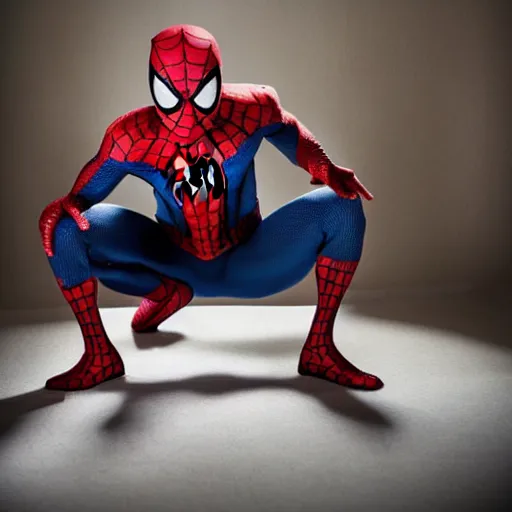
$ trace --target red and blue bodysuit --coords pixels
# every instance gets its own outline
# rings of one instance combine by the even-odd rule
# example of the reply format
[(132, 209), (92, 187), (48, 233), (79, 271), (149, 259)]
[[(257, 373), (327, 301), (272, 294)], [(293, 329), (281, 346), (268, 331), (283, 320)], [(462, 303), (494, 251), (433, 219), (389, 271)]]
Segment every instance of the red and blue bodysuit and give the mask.
[[(193, 296), (255, 298), (272, 295), (299, 283), (316, 264), (318, 303), (312, 326), (299, 358), (299, 374), (314, 376), (350, 387), (372, 390), (383, 386), (379, 378), (357, 369), (338, 352), (333, 340), (333, 325), (338, 308), (356, 270), (362, 251), (365, 221), (361, 198), (373, 198), (351, 171), (333, 164), (310, 132), (294, 116), (284, 110), (273, 87), (222, 83), (220, 51), (213, 36), (199, 27), (180, 25), (162, 31), (152, 39), (149, 78), (154, 105), (131, 112), (114, 121), (108, 128), (97, 155), (84, 166), (69, 194), (47, 206), (40, 217), (41, 238), (54, 274), (81, 327), (86, 350), (78, 363), (70, 370), (47, 381), (47, 389), (83, 390), (124, 374), (123, 361), (104, 330), (97, 304), (97, 281), (118, 292), (144, 297), (131, 323), (136, 332), (149, 332), (191, 301)], [(255, 155), (264, 138), (296, 165), (311, 173), (312, 183), (328, 185), (299, 197), (262, 220), (258, 204), (254, 162)], [(101, 203), (126, 175), (138, 176), (153, 188), (157, 207), (154, 220), (120, 206)]]

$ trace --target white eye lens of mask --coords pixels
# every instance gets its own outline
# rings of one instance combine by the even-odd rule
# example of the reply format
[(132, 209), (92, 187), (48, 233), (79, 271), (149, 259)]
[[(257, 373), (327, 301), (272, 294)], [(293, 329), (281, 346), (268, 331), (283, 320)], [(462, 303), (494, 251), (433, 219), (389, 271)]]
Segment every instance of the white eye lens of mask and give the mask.
[(217, 78), (215, 75), (201, 90), (195, 97), (193, 101), (199, 107), (205, 109), (209, 109), (214, 103), (216, 99), (217, 93)]
[(154, 75), (152, 87), (153, 87), (153, 93), (158, 106), (164, 109), (170, 109), (176, 106), (179, 100), (165, 84), (155, 75)]

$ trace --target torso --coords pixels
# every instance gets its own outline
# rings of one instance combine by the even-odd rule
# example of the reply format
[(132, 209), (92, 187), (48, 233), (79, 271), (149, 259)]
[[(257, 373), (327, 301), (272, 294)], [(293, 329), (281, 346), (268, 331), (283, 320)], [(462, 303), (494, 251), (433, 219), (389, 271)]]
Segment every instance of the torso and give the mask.
[(253, 160), (267, 129), (280, 122), (280, 111), (275, 100), (265, 87), (239, 84), (224, 84), (218, 113), (213, 127), (191, 145), (181, 146), (174, 142), (168, 129), (162, 123), (154, 107), (148, 107), (126, 114), (111, 126), (112, 142), (109, 158), (131, 166), (129, 172), (142, 178), (153, 186), (157, 204), (156, 217), (168, 232), (174, 242), (201, 259), (212, 259), (249, 237), (261, 221), (256, 192)]

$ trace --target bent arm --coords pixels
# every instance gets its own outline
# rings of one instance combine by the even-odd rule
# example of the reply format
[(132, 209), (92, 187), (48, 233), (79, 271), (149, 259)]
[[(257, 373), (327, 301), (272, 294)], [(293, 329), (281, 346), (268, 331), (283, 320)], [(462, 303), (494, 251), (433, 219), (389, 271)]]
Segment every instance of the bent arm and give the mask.
[(112, 158), (116, 145), (113, 134), (113, 128), (118, 124), (116, 120), (107, 130), (97, 154), (83, 168), (76, 179), (71, 191), (65, 196), (58, 199), (46, 206), (39, 218), (39, 227), (45, 252), (49, 257), (53, 257), (53, 237), (57, 224), (65, 214), (70, 215), (82, 231), (89, 229), (89, 223), (82, 213), (93, 205), (103, 200), (117, 185), (127, 173), (126, 163)]
[(111, 155), (115, 144), (113, 136), (113, 123), (106, 131), (99, 150), (97, 154), (84, 166), (76, 179), (74, 184), (69, 194), (70, 196), (78, 198), (87, 208), (105, 199), (127, 174), (127, 167), (125, 163), (113, 159)]
[(328, 185), (341, 195), (349, 197), (359, 194), (369, 200), (373, 198), (372, 194), (360, 183), (352, 170), (338, 166), (331, 161), (320, 144), (309, 130), (294, 116), (281, 107), (275, 91), (270, 94), (275, 108), (278, 112), (280, 120), (266, 136), (267, 140), (273, 145), (293, 163), (307, 171), (312, 177), (311, 183), (316, 184), (322, 183)]

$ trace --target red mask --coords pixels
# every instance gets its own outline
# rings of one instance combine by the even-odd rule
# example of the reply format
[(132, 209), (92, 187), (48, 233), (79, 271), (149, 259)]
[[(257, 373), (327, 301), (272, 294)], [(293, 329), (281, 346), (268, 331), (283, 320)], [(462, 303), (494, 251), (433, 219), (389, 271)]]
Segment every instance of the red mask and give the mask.
[(218, 109), (221, 87), (221, 61), (219, 48), (213, 36), (202, 28), (188, 25), (177, 25), (164, 30), (153, 38), (150, 56), (150, 83), (151, 93), (160, 117), (171, 133), (169, 138), (183, 145), (191, 144), (204, 135), (205, 130), (211, 128), (213, 119)]

